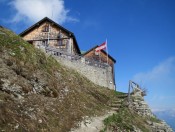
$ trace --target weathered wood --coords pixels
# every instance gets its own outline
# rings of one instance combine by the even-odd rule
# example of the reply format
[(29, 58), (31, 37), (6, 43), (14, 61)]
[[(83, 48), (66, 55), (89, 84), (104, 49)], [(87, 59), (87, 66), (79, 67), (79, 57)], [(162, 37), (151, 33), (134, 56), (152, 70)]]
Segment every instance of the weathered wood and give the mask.
[[(84, 56), (87, 58), (93, 59), (100, 62), (101, 60), (102, 63), (106, 63), (107, 65), (107, 55), (100, 51), (98, 54), (95, 52), (95, 48), (94, 50), (92, 50)], [(114, 63), (112, 60), (113, 59), (108, 58), (108, 61), (109, 65), (113, 67)]]
[[(62, 30), (58, 27), (46, 21), (39, 25), (35, 27), (28, 33), (23, 36), (23, 39), (31, 43), (36, 47), (41, 46), (49, 46), (57, 48), (65, 49), (65, 52), (67, 52), (71, 54), (78, 54), (77, 51), (77, 50), (72, 37), (70, 37), (70, 34)], [(49, 26), (49, 28), (46, 28), (46, 26)]]

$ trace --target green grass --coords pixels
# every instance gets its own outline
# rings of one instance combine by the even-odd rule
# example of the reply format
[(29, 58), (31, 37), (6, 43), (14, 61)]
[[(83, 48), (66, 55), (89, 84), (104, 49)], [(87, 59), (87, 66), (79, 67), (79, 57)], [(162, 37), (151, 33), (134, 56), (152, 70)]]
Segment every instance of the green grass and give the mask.
[(118, 113), (114, 114), (111, 116), (110, 116), (104, 120), (104, 123), (105, 127), (103, 131), (106, 131), (108, 129), (112, 129), (112, 131), (132, 131), (134, 130), (134, 126), (138, 128), (144, 132), (148, 132), (149, 131), (149, 127), (144, 124), (146, 124), (145, 122), (146, 120), (142, 117), (141, 117), (132, 111), (125, 107), (125, 108), (120, 109), (120, 111)]
[(126, 93), (121, 92), (117, 91), (115, 91), (115, 95), (117, 96), (121, 95), (125, 95)]
[(159, 119), (155, 116), (156, 117), (152, 117), (148, 118), (150, 121), (158, 123), (161, 123), (161, 120)]
[[(11, 131), (15, 131), (14, 128), (18, 123), (19, 125), (18, 131), (59, 131), (69, 131), (71, 127), (76, 127), (77, 122), (82, 120), (82, 117), (87, 116), (102, 115), (108, 108), (109, 110), (108, 104), (115, 96), (115, 92), (106, 88), (97, 86), (87, 79), (75, 71), (67, 68), (58, 63), (52, 56), (47, 56), (41, 51), (35, 48), (17, 35), (10, 31), (4, 28), (0, 28), (0, 59), (3, 65), (0, 65), (0, 68), (5, 69), (1, 71), (0, 79), (8, 79), (11, 86), (20, 86), (22, 90), (20, 91), (25, 93), (23, 97), (22, 101), (10, 95), (14, 93), (6, 92), (2, 92), (3, 84), (0, 80), (0, 98), (4, 103), (0, 102), (1, 109), (0, 110), (0, 130)], [(38, 85), (42, 85), (42, 91), (35, 93), (37, 94), (31, 93), (33, 88), (33, 82)], [(42, 123), (37, 122), (41, 118)], [(33, 109), (33, 112), (28, 110)], [(67, 92), (64, 92), (66, 88)]]

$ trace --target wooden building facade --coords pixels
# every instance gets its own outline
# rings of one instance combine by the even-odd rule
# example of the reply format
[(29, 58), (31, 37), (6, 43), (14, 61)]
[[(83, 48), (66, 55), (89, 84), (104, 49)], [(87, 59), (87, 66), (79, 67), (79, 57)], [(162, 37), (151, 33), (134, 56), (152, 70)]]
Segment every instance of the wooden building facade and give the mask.
[(46, 17), (44, 18), (23, 32), (19, 34), (25, 40), (34, 45), (35, 47), (40, 48), (50, 47), (55, 48), (63, 52), (68, 54), (72, 54), (76, 55), (77, 54), (81, 54), (80, 51), (80, 50), (75, 37), (73, 33), (66, 29), (61, 26), (50, 19)]

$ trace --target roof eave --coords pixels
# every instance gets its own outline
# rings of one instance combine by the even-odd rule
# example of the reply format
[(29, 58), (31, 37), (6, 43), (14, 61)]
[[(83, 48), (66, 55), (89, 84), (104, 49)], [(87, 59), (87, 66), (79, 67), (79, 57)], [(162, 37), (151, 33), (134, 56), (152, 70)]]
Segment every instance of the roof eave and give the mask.
[(74, 34), (72, 32), (66, 29), (52, 20), (50, 18), (46, 17), (44, 18), (33, 25), (24, 31), (19, 34), (21, 36), (23, 36), (29, 32), (34, 28), (42, 23), (42, 22), (47, 21), (48, 21), (54, 24), (66, 32), (70, 33), (68, 34)]
[(95, 46), (89, 50), (82, 54), (82, 56), (83, 56), (87, 54), (91, 51), (98, 47), (98, 45)]

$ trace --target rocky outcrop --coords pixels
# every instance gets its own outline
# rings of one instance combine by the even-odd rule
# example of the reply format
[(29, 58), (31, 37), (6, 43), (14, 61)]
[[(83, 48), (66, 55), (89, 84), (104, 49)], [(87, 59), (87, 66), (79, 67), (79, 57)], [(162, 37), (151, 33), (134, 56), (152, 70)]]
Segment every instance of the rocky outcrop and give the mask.
[(131, 109), (132, 109), (139, 114), (139, 115), (144, 116), (154, 117), (153, 112), (152, 114), (151, 110), (148, 105), (144, 100), (143, 93), (142, 95), (143, 91), (141, 89), (137, 88), (133, 89), (133, 91), (131, 95), (130, 103), (129, 104)]
[(161, 121), (160, 123), (152, 122), (148, 122), (150, 121), (146, 122), (149, 124), (152, 129), (153, 132), (173, 132), (172, 128), (164, 121)]
[(173, 132), (172, 128), (164, 121), (158, 120), (152, 112), (148, 105), (144, 100), (143, 92), (144, 92), (143, 90), (137, 87), (136, 86), (131, 94), (131, 96), (129, 102), (129, 108), (133, 110), (138, 114), (141, 116), (145, 117), (149, 120), (147, 120), (147, 124), (151, 127), (152, 131), (153, 132)]

